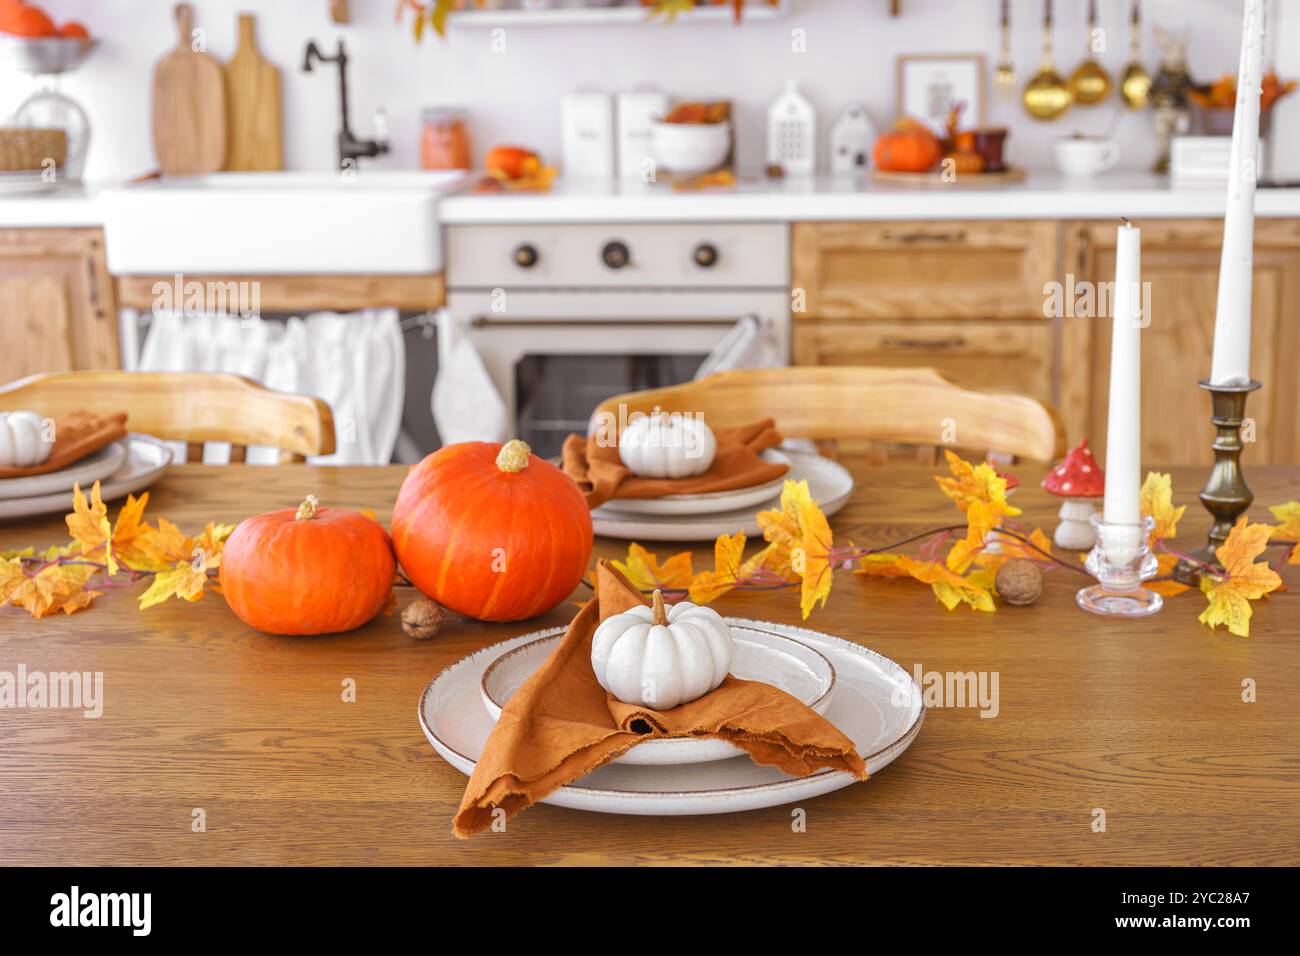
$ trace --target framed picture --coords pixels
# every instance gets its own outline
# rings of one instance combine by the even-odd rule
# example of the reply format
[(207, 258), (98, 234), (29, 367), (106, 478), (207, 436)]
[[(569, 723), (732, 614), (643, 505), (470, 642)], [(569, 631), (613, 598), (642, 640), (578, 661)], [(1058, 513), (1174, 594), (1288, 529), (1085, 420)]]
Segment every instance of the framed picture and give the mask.
[(962, 127), (978, 127), (984, 124), (985, 88), (985, 57), (981, 54), (946, 54), (902, 55), (898, 57), (897, 110), (899, 117), (908, 116), (926, 123), (935, 133), (945, 133), (948, 110), (954, 105), (963, 101), (966, 105), (961, 116)]

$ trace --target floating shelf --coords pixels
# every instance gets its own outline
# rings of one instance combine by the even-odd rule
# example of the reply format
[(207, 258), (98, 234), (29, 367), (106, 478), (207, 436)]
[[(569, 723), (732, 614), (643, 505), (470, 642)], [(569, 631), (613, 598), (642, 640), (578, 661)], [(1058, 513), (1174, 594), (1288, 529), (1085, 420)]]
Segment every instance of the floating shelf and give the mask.
[[(703, 6), (680, 12), (671, 22), (664, 16), (650, 17), (650, 8), (634, 5), (613, 7), (557, 7), (533, 9), (465, 9), (450, 13), (447, 22), (450, 27), (551, 26), (567, 26), (635, 24), (655, 25), (730, 22), (735, 18), (731, 5)], [(786, 15), (789, 0), (781, 0), (776, 5), (751, 1), (746, 3), (741, 24), (778, 19)]]

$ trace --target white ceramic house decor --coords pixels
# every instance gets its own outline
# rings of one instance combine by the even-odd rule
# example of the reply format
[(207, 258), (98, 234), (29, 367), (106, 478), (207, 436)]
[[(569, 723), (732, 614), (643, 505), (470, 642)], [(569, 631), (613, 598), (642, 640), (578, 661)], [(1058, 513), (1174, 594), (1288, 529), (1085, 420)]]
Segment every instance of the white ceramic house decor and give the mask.
[(715, 610), (684, 601), (665, 607), (661, 590), (654, 590), (652, 607), (640, 606), (602, 621), (593, 636), (591, 657), (593, 670), (600, 685), (623, 702), (664, 711), (699, 698), (720, 685), (729, 671), (732, 655), (732, 639), (729, 626)]
[(53, 445), (52, 439), (47, 439), (45, 431), (45, 418), (33, 411), (16, 411), (0, 414), (0, 467), (11, 467), (26, 468), (42, 464), (49, 458)]
[(712, 465), (716, 452), (716, 439), (711, 429), (700, 416), (678, 413), (660, 413), (634, 418), (619, 436), (619, 451), (622, 462), (635, 476), (659, 479), (676, 479), (702, 474)]
[(1050, 493), (1064, 499), (1059, 512), (1060, 521), (1054, 533), (1054, 541), (1057, 546), (1069, 550), (1088, 551), (1095, 545), (1095, 531), (1090, 519), (1096, 511), (1095, 500), (1103, 496), (1105, 491), (1104, 472), (1093, 456), (1085, 437), (1078, 447), (1071, 450), (1063, 461), (1049, 471), (1042, 481), (1042, 487)]

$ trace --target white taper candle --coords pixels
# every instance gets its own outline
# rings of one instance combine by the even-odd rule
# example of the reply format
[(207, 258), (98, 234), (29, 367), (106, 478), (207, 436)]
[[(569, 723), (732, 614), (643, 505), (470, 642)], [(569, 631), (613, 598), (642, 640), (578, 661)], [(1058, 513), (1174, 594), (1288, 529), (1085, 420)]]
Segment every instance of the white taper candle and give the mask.
[(1108, 424), (1105, 469), (1104, 519), (1109, 524), (1137, 526), (1140, 522), (1140, 423), (1141, 401), (1140, 376), (1140, 331), (1147, 318), (1140, 315), (1142, 302), (1140, 256), (1141, 230), (1126, 223), (1117, 230), (1116, 265), (1113, 304)]
[(1252, 298), (1254, 213), (1259, 142), (1261, 82), (1264, 41), (1264, 16), (1262, 0), (1246, 0), (1234, 119), (1210, 380), (1214, 385), (1244, 384), (1250, 381), (1251, 312)]

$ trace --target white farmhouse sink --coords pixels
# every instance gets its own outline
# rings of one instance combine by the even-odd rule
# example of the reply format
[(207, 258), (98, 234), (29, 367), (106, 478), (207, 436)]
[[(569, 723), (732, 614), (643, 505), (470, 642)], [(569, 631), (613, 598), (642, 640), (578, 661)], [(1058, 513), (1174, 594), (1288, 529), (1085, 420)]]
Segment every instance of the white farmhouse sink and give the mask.
[(438, 196), (456, 188), (465, 178), (460, 172), (361, 171), (349, 176), (330, 173), (228, 173), (161, 179), (102, 192), (108, 267), (113, 274), (426, 274), (443, 269), (437, 206)]

